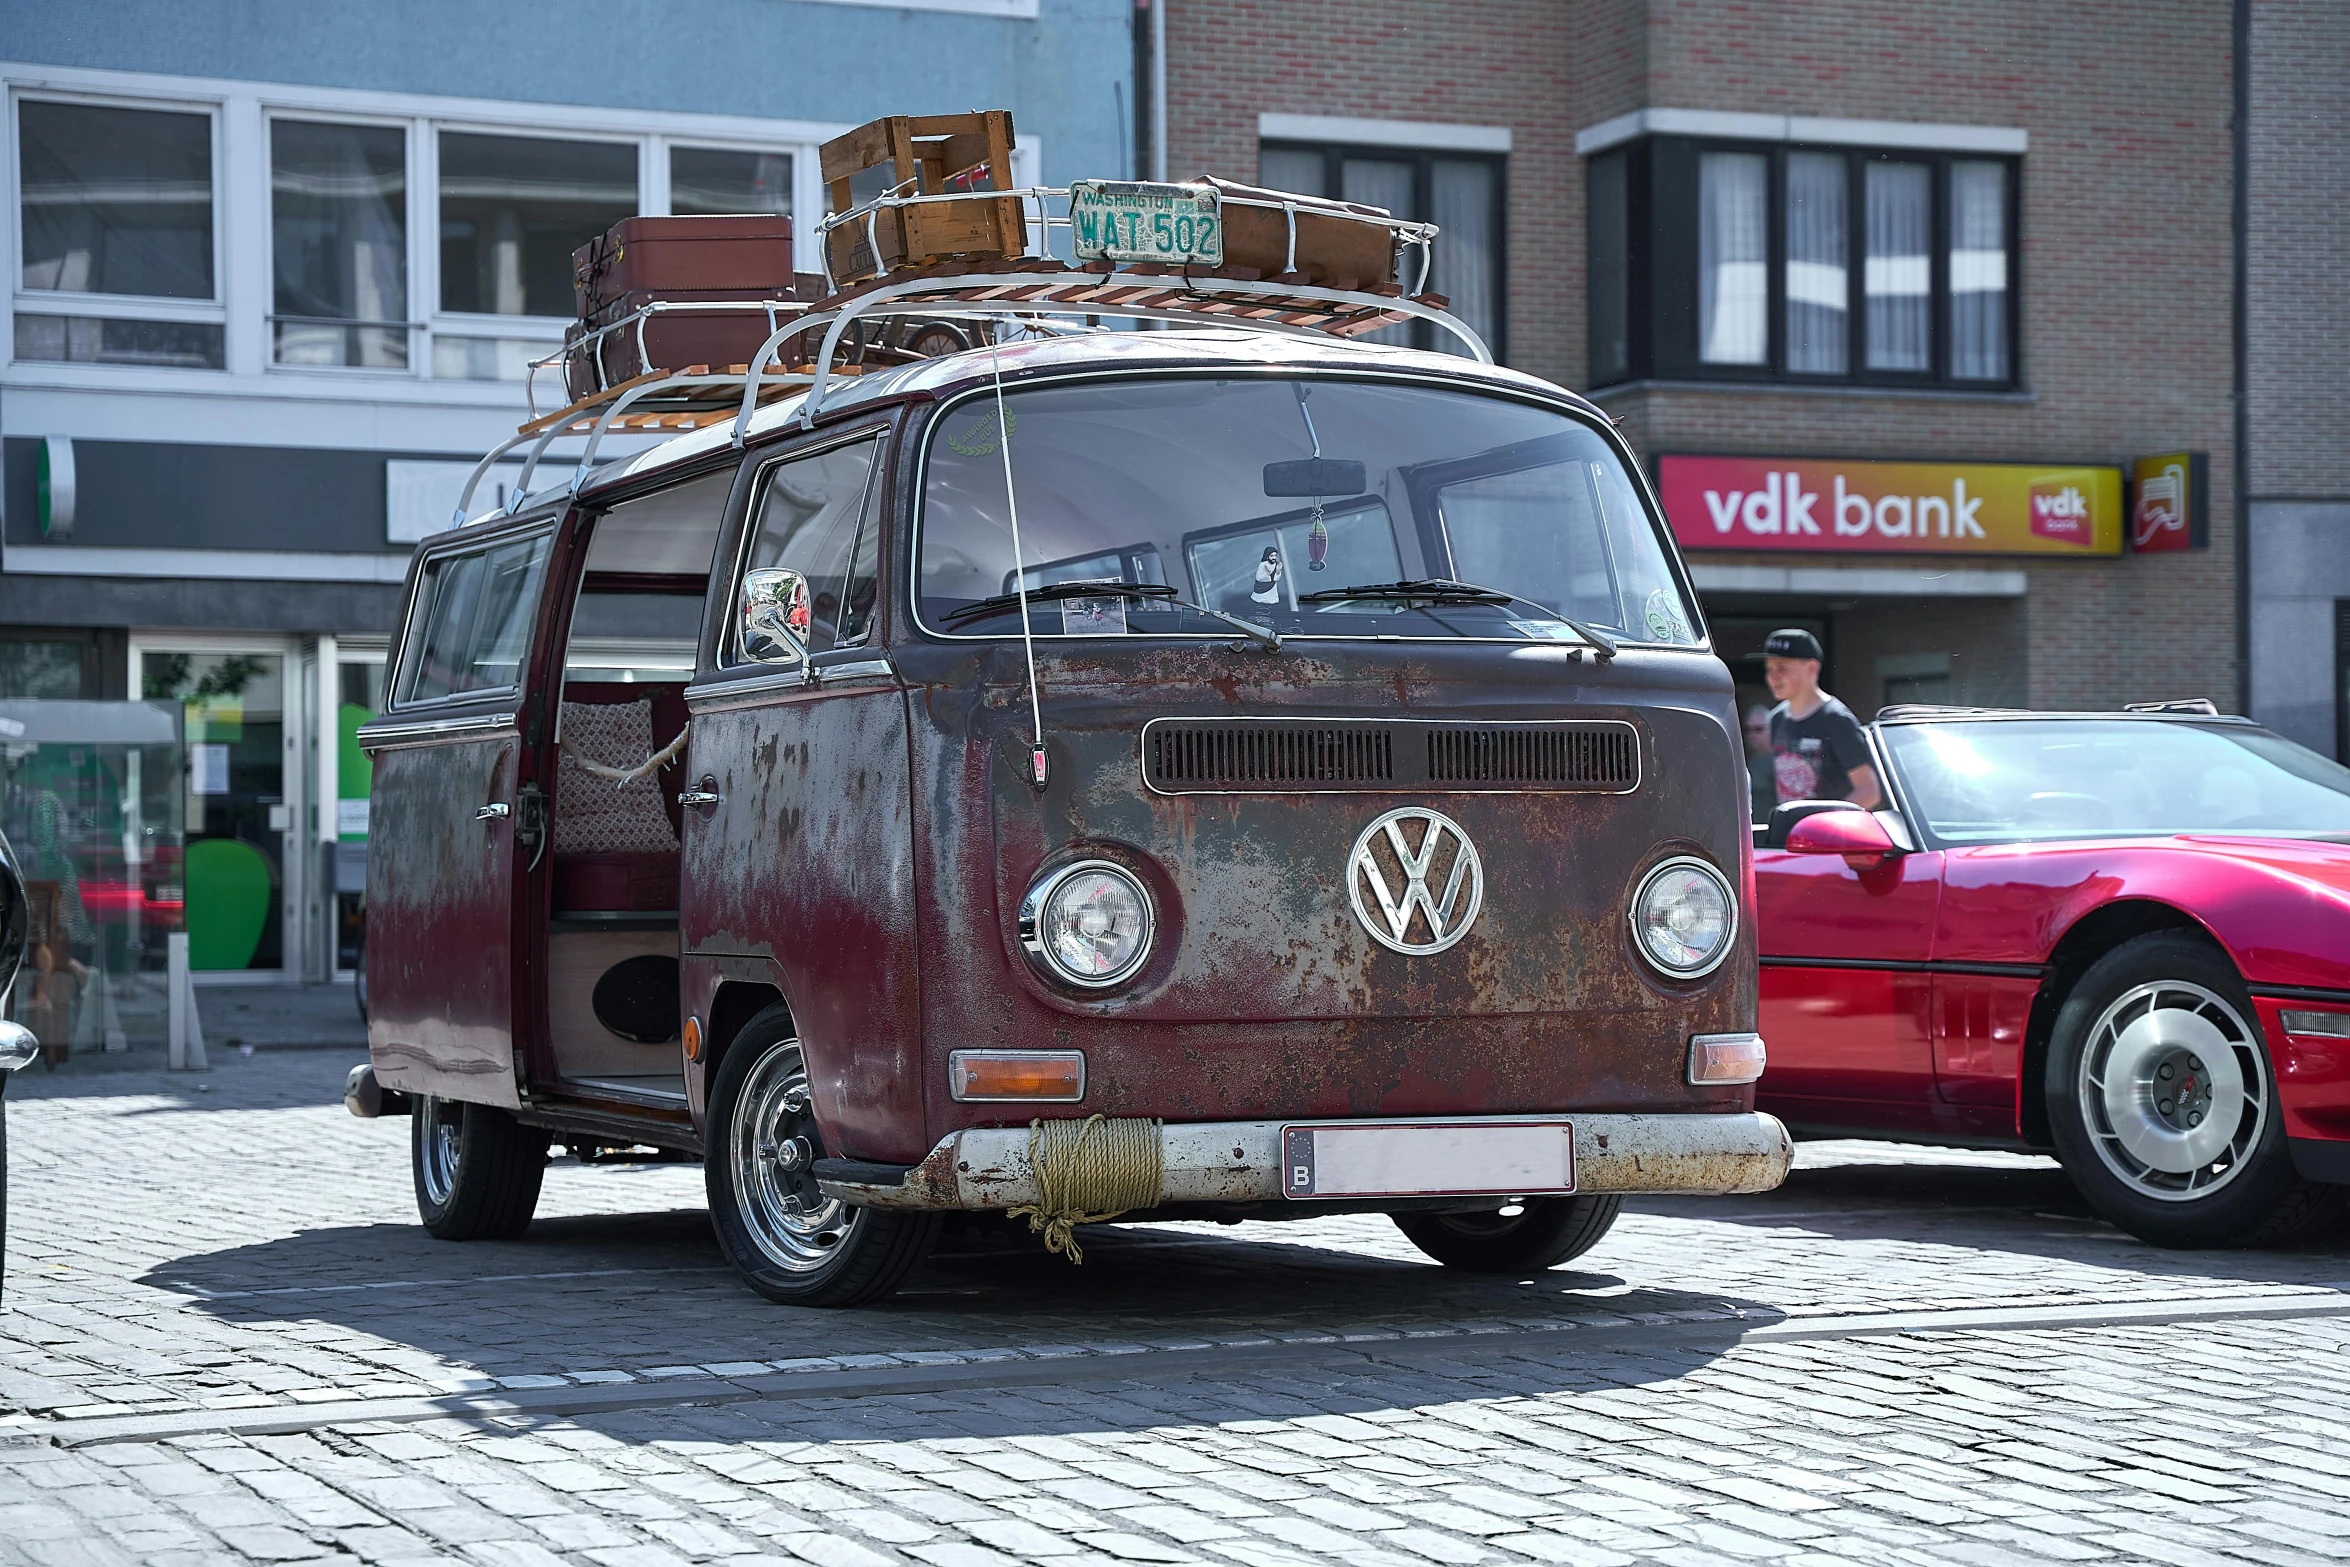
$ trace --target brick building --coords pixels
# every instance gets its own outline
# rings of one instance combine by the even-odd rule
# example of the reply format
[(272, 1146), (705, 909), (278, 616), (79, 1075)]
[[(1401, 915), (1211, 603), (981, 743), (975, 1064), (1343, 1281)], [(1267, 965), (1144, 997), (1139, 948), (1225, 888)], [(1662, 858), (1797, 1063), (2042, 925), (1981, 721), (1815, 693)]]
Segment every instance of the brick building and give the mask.
[[(1775, 625), (1809, 624), (1828, 647), (1827, 684), (1864, 715), (1899, 699), (2085, 707), (2193, 695), (2239, 704), (2235, 350), (2235, 16), (2225, 3), (2053, 7), (2019, 0), (1786, 0), (1764, 7), (1709, 0), (1172, 0), (1165, 13), (1168, 172), (1249, 177), (1397, 207), (1455, 229), (1436, 281), (1511, 363), (1596, 396), (1650, 461), (1705, 598), (1718, 647), (1758, 698), (1761, 637)], [(2340, 118), (2340, 78), (2307, 67), (2300, 90)], [(2346, 490), (2338, 441), (2320, 488)]]
[(2252, 711), (2285, 734), (2324, 753), (2350, 761), (2350, 398), (2350, 291), (2343, 287), (2344, 260), (2350, 248), (2350, 8), (2323, 0), (2253, 0), (2246, 6), (2250, 64), (2245, 155), (2246, 425), (2250, 559), (2246, 599)]

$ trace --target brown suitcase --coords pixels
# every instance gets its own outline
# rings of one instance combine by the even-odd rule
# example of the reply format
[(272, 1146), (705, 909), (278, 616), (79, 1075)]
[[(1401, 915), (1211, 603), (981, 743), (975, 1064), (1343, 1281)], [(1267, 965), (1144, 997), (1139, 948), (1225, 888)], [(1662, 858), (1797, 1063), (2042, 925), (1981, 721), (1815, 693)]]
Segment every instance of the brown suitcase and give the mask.
[[(573, 323), (567, 333), (566, 385), (573, 401), (651, 371), (673, 371), (704, 364), (722, 373), (732, 365), (747, 365), (770, 334), (769, 316), (758, 300), (746, 299), (740, 290), (633, 291), (613, 298), (591, 318)], [(647, 316), (640, 324), (622, 325), (597, 340), (592, 356), (581, 343), (594, 329), (626, 319), (649, 303), (721, 303), (729, 308), (664, 311)], [(781, 326), (790, 313), (778, 312), (774, 325)], [(777, 297), (789, 299), (789, 289)]]
[[(1252, 268), (1268, 278), (1283, 275), (1290, 257), (1288, 220), (1279, 203), (1292, 201), (1297, 206), (1295, 269), (1310, 286), (1371, 288), (1396, 282), (1396, 244), (1393, 231), (1379, 223), (1361, 219), (1390, 217), (1383, 209), (1249, 186), (1203, 175), (1197, 182), (1215, 187), (1224, 198), (1225, 265)], [(1239, 197), (1274, 203), (1271, 207), (1239, 204)]]
[(707, 296), (791, 297), (794, 260), (791, 219), (779, 215), (630, 217), (573, 253), (577, 315), (583, 319), (594, 316), (622, 294), (641, 293), (656, 297), (684, 297), (675, 291), (707, 291)]
[[(810, 300), (823, 292), (819, 276), (793, 273), (792, 223), (784, 216), (629, 217), (574, 253), (575, 290), (580, 317), (567, 334), (566, 386), (574, 401), (646, 373), (706, 364), (718, 370), (749, 362), (772, 329), (762, 301)], [(589, 352), (582, 341), (600, 327), (622, 322), (649, 304), (686, 303), (740, 305), (725, 310), (682, 310), (660, 313), (603, 335)]]

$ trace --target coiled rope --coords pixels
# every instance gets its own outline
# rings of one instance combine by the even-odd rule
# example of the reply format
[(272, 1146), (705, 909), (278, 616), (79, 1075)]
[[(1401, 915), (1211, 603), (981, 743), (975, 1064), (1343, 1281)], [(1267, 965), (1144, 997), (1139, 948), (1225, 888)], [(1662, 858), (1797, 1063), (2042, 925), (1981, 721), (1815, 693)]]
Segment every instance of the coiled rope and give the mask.
[(571, 745), (568, 739), (559, 740), (560, 748), (579, 766), (592, 775), (614, 782), (617, 788), (648, 778), (674, 763), (683, 752), (690, 736), (691, 725), (690, 720), (670, 744), (633, 769), (612, 766), (587, 757)]
[(1161, 1196), (1164, 1172), (1160, 1120), (1137, 1118), (1109, 1118), (1097, 1113), (1084, 1120), (1031, 1120), (1029, 1157), (1038, 1192), (1038, 1202), (1009, 1209), (1009, 1218), (1028, 1218), (1032, 1234), (1042, 1232), (1047, 1252), (1065, 1254), (1073, 1264), (1082, 1264), (1082, 1251), (1072, 1232), (1077, 1224), (1107, 1220), (1129, 1210), (1156, 1206)]

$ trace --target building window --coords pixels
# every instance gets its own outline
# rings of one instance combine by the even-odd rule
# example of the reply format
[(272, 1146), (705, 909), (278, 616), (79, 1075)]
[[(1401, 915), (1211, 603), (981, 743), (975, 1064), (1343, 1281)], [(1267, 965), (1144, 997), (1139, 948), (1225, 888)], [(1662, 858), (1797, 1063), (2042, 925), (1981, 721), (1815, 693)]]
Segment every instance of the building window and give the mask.
[[(480, 111), (489, 118), (442, 124), (425, 98), (406, 113), (330, 89), (271, 88), (263, 101), (242, 92), (218, 104), (106, 97), (31, 84), (10, 90), (6, 108), (15, 137), (18, 242), (0, 324), (0, 362), (244, 370), (345, 371), (521, 383), (533, 362), (557, 356), (576, 309), (571, 253), (633, 214), (791, 216), (796, 182), (814, 174), (810, 128), (776, 124), (777, 144), (729, 144), (675, 127), (514, 104)], [(267, 243), (246, 244), (234, 192), (263, 191)], [(227, 130), (255, 110), (262, 134), (248, 141)], [(227, 300), (255, 303), (232, 321)]]
[(409, 365), (406, 140), (404, 128), (278, 119), (271, 123), (271, 184), (274, 287), (271, 339), (275, 362), (303, 366), (351, 366), (403, 370)]
[(1595, 158), (1590, 165), (1590, 202), (1589, 335), (1592, 381), (1602, 384), (1625, 379), (1629, 373), (1631, 350), (1629, 336), (1632, 313), (1630, 253), (1631, 212), (1625, 159), (1621, 156)]
[(793, 158), (785, 153), (677, 146), (670, 148), (671, 213), (678, 215), (735, 215), (764, 214), (788, 217), (792, 211)]
[(1765, 362), (1768, 338), (1766, 310), (1768, 274), (1765, 207), (1766, 159), (1754, 154), (1715, 152), (1701, 158), (1699, 201), (1699, 337), (1701, 358), (1710, 365), (1759, 365)]
[(1658, 135), (1606, 150), (1588, 162), (1592, 289), (1591, 380), (1600, 387), (1641, 378), (1809, 382), (2004, 389), (2016, 382), (2016, 160), (1952, 154), (1725, 143)]
[(1950, 329), (1952, 373), (1956, 379), (1995, 382), (2008, 380), (2008, 186), (2006, 166), (1995, 162), (1967, 160), (1950, 164), (1951, 203), (1949, 269)]
[(481, 316), (541, 318), (541, 333), (462, 335), (445, 327), (435, 335), (433, 370), (437, 377), (516, 380), (526, 376), (528, 363), (555, 347), (547, 330), (576, 315), (571, 253), (618, 221), (638, 212), (638, 145), (445, 131), (439, 135), (440, 308), (443, 312)]
[[(1427, 288), (1449, 298), (1449, 310), (1485, 340), (1497, 359), (1505, 358), (1503, 215), (1505, 161), (1501, 156), (1451, 152), (1419, 152), (1394, 148), (1266, 143), (1260, 153), (1260, 182), (1267, 187), (1382, 207), (1397, 217), (1439, 226)], [(1368, 334), (1368, 340), (1461, 352), (1458, 340), (1428, 324), (1415, 321)], [(1417, 266), (1416, 251), (1406, 251), (1405, 266)], [(1408, 289), (1419, 281), (1415, 275), (1401, 278)]]
[(2337, 599), (2335, 603), (2333, 651), (2336, 732), (2335, 737), (2336, 759), (2350, 764), (2350, 599)]
[(135, 108), (26, 98), (17, 101), (22, 259), (14, 318), (18, 359), (218, 369), (223, 364), (223, 330), (217, 282), (213, 182), (213, 118), (210, 112)]
[(1789, 369), (1800, 374), (1842, 374), (1847, 370), (1849, 301), (1845, 160), (1833, 154), (1797, 153), (1787, 159), (1787, 252), (1785, 286), (1785, 326)]

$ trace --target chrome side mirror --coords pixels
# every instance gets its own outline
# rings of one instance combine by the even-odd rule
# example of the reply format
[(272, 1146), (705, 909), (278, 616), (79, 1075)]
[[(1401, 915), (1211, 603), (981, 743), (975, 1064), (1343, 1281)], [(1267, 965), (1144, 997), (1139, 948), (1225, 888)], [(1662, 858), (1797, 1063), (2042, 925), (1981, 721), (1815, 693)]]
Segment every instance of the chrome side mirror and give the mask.
[(739, 605), (741, 645), (745, 657), (757, 662), (786, 666), (805, 664), (808, 654), (808, 639), (811, 623), (811, 600), (807, 581), (799, 571), (783, 568), (760, 568), (745, 573)]

